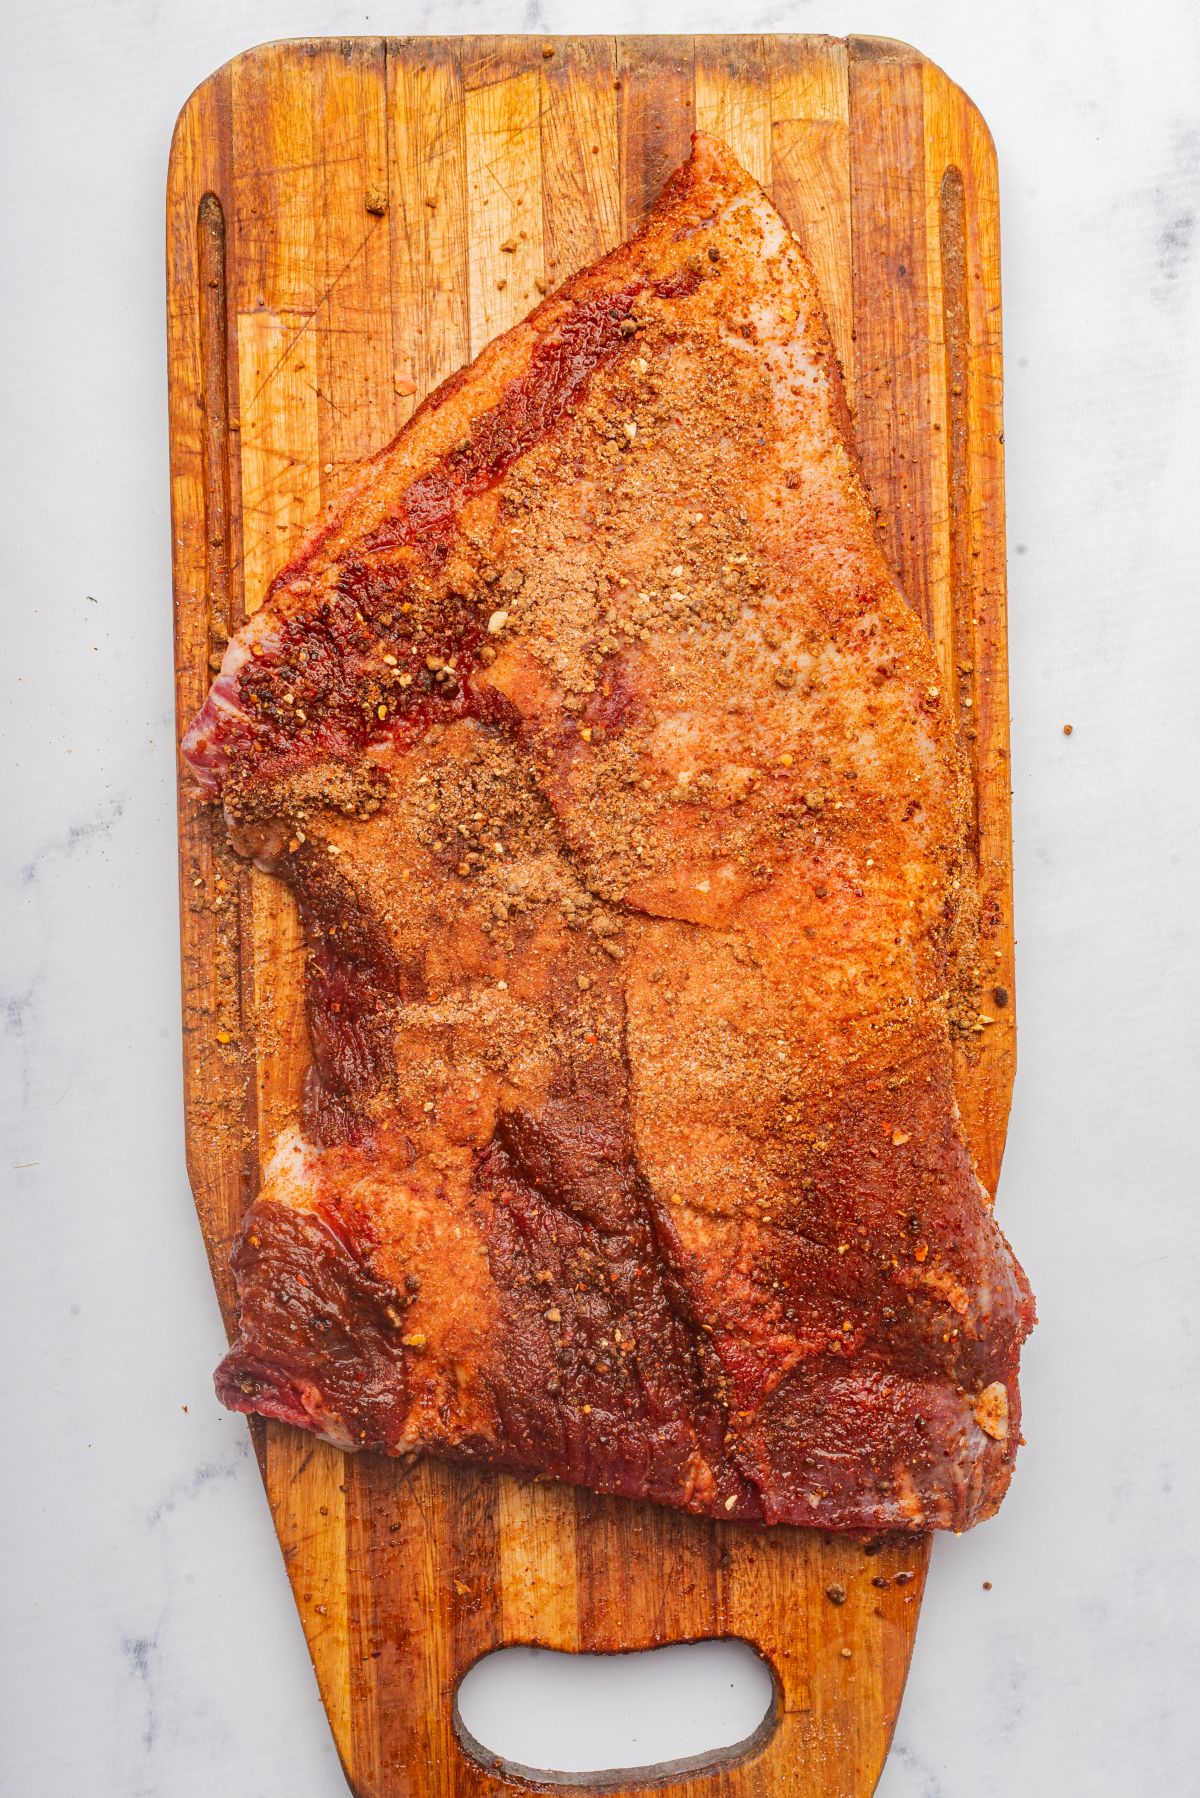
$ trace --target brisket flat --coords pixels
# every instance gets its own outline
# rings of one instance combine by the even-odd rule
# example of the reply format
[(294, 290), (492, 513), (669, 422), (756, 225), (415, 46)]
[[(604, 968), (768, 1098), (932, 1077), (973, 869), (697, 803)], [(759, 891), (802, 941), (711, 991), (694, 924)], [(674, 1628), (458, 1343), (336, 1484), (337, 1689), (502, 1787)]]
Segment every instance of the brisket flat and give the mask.
[(721, 143), (699, 135), (641, 233), (565, 286), (427, 400), (282, 573), (234, 640), (183, 751), (204, 792), (222, 802), (234, 844), (291, 888), (305, 928), (311, 1064), (301, 1113), (280, 1138), (234, 1254), (241, 1324), (216, 1381), (226, 1404), (311, 1429), (346, 1447), (457, 1458), (740, 1520), (858, 1530), (963, 1528), (994, 1511), (1008, 1484), (1019, 1433), (1018, 1350), (1033, 1321), (1033, 1301), (973, 1169), (954, 1102), (952, 1035), (978, 1012), (968, 778), (931, 646), (879, 549), (857, 466), (838, 367), (810, 268), (778, 213)]

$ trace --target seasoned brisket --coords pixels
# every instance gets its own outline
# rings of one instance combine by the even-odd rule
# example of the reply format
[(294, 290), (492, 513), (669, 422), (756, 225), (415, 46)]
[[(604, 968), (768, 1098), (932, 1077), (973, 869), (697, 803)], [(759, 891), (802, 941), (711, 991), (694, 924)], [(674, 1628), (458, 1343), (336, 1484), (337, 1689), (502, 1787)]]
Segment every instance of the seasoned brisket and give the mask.
[(976, 900), (966, 772), (931, 646), (880, 551), (857, 466), (839, 372), (811, 271), (779, 214), (721, 143), (700, 136), (640, 234), (557, 292), (427, 401), (279, 576), (236, 638), (183, 750), (203, 790), (222, 801), (233, 841), (292, 891), (305, 927), (311, 1066), (301, 1113), (281, 1137), (235, 1252), (241, 1325), (216, 1380), (224, 1402), (393, 1456), (426, 1451), (746, 1521), (846, 1529), (965, 1527), (994, 1510), (1008, 1485), (1019, 1432), (1017, 1352), (1033, 1321), (1032, 1299), (973, 1169), (955, 1105), (951, 1034), (974, 1009)]

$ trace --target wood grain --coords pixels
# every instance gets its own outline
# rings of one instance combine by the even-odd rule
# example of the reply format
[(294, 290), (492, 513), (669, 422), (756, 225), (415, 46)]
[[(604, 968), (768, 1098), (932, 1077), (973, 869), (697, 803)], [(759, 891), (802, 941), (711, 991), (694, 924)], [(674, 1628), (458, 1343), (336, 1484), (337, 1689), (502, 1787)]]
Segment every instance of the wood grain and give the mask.
[[(886, 40), (764, 37), (319, 40), (268, 45), (237, 58), (194, 93), (177, 123), (167, 193), (177, 715), (182, 729), (199, 705), (223, 645), (355, 460), (384, 443), (424, 395), (533, 305), (539, 293), (637, 227), (698, 124), (721, 134), (769, 189), (813, 259), (840, 354), (881, 535), (933, 636), (975, 775), (985, 1005), (977, 1030), (957, 1048), (959, 1097), (983, 1179), (998, 1178), (1014, 1064), (997, 181), (992, 141), (969, 100), (917, 52)], [(421, 1462), (346, 1457), (294, 1430), (252, 1426), (276, 1526), (334, 1735), (352, 1788), (362, 1798), (474, 1798), (538, 1786), (534, 1773), (494, 1762), (457, 1720), (454, 1694), (464, 1669), (497, 1645), (529, 1641), (564, 1650), (620, 1651), (722, 1635), (744, 1636), (772, 1664), (776, 1703), (754, 1738), (713, 1760), (550, 1783), (626, 1794), (664, 1788), (685, 1798), (866, 1798), (886, 1755), (911, 1654), (928, 1552), (924, 1541), (885, 1542), (870, 1556), (855, 1542), (796, 1530), (756, 1532), (572, 1490)], [(259, 1180), (261, 1155), (293, 1106), (305, 1059), (296, 923), (286, 896), (228, 854), (218, 822), (180, 783), (185, 1078), (189, 1171), (225, 1317), (233, 1316), (227, 1249)]]

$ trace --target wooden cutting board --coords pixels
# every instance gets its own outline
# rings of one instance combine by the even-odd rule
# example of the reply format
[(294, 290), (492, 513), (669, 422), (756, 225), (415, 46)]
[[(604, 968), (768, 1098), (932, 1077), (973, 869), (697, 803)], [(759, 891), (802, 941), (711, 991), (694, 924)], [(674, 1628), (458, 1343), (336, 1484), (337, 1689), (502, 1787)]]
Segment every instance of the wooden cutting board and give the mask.
[[(982, 1177), (993, 1188), (1000, 1168), (1014, 1061), (1004, 570), (997, 169), (988, 130), (966, 96), (915, 51), (884, 39), (737, 37), (330, 39), (273, 44), (240, 55), (201, 85), (181, 113), (171, 153), (167, 229), (177, 708), (181, 731), (200, 704), (224, 643), (359, 458), (388, 440), (425, 394), (531, 308), (541, 292), (634, 230), (698, 126), (720, 135), (772, 194), (813, 259), (846, 375), (881, 536), (935, 641), (975, 771), (988, 1018), (959, 1049), (959, 1097)], [(427, 1461), (407, 1471), (375, 1456), (346, 1457), (304, 1434), (256, 1421), (250, 1428), (331, 1727), (353, 1791), (362, 1798), (473, 1798), (536, 1786), (537, 1776), (492, 1760), (455, 1720), (455, 1686), (476, 1658), (504, 1643), (611, 1652), (718, 1635), (745, 1637), (772, 1666), (776, 1703), (755, 1737), (700, 1767), (686, 1763), (556, 1782), (633, 1795), (653, 1786), (693, 1798), (867, 1798), (887, 1752), (913, 1645), (929, 1549), (925, 1540), (890, 1541), (873, 1554), (854, 1541), (791, 1529), (762, 1532)], [(306, 1057), (297, 921), (283, 888), (229, 856), (218, 817), (180, 786), (184, 1047), (189, 1170), (225, 1318), (233, 1316), (228, 1248), (259, 1181), (260, 1157), (294, 1109)]]

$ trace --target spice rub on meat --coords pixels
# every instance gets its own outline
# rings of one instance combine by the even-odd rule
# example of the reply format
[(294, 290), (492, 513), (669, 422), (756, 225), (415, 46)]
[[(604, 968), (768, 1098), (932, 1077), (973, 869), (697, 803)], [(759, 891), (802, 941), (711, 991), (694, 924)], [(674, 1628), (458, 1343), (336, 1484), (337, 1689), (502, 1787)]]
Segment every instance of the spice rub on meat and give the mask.
[(1000, 1503), (1019, 1439), (1018, 1350), (1033, 1321), (1032, 1299), (972, 1168), (954, 1100), (951, 1036), (973, 981), (976, 900), (965, 773), (931, 647), (880, 552), (856, 465), (839, 373), (811, 271), (779, 214), (721, 143), (700, 135), (638, 236), (565, 286), (428, 400), (283, 572), (235, 639), (183, 750), (203, 789), (222, 801), (234, 843), (289, 886), (304, 920), (311, 1065), (301, 1114), (280, 1139), (235, 1251), (241, 1325), (216, 1380), (224, 1402), (394, 1456), (424, 1451), (746, 1521), (863, 1530), (968, 1526)]

